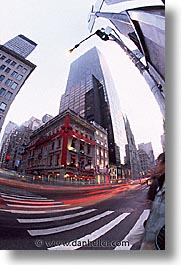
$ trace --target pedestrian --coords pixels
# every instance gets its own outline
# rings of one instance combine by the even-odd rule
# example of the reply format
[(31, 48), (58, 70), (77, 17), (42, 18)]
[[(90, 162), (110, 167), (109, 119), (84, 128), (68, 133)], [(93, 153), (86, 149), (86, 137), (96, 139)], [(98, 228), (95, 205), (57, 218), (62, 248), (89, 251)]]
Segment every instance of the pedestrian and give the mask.
[[(148, 218), (145, 225), (145, 230), (143, 239), (141, 247), (141, 250), (149, 250), (164, 249), (164, 243), (163, 226), (165, 232), (165, 153), (163, 153), (158, 156), (157, 160), (156, 169), (156, 177), (158, 181), (158, 186), (152, 205), (149, 217)], [(161, 230), (162, 232), (162, 243), (161, 241), (162, 246), (160, 247), (159, 248), (158, 236), (160, 233)]]
[(155, 197), (157, 190), (159, 186), (159, 183), (157, 177), (154, 175), (151, 179), (152, 182), (149, 188), (148, 195), (147, 193), (147, 198), (149, 201), (153, 201)]

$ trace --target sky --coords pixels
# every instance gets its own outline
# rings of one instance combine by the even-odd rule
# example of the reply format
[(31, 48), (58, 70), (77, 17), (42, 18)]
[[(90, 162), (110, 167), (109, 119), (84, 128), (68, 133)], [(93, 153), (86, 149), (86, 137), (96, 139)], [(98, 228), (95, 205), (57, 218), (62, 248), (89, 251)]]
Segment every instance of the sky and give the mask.
[[(68, 50), (85, 38), (90, 34), (88, 28), (88, 15), (93, 4), (95, 4), (96, 0), (71, 0), (67, 1), (53, 0), (8, 0), (1, 2), (0, 17), (0, 23), (1, 27), (0, 36), (0, 44), (3, 44), (12, 38), (20, 34), (24, 35), (38, 44), (34, 51), (26, 58), (37, 66), (37, 67), (27, 80), (14, 100), (6, 117), (1, 136), (5, 127), (10, 120), (20, 125), (25, 121), (29, 120), (32, 116), (41, 119), (43, 115), (47, 113), (53, 116), (58, 115), (61, 95), (65, 92), (66, 84), (68, 76), (70, 64), (83, 53), (95, 46), (99, 49), (104, 56), (110, 69), (119, 97), (121, 106), (123, 113), (127, 115), (134, 135), (136, 144), (143, 143), (152, 142), (154, 153), (156, 157), (162, 152), (161, 141), (160, 137), (163, 133), (163, 119), (156, 101), (144, 79), (128, 57), (116, 43), (109, 41), (103, 42), (98, 36), (94, 36), (79, 46), (73, 53), (69, 54)], [(100, 18), (96, 20), (94, 30), (110, 26), (108, 20)], [(104, 4), (102, 9), (112, 8)]]

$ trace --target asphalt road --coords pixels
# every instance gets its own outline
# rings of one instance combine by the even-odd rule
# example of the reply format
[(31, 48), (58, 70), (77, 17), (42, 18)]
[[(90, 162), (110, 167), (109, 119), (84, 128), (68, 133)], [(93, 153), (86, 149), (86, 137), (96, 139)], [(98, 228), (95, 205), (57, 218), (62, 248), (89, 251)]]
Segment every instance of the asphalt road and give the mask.
[(65, 193), (42, 192), (42, 196), (40, 193), (31, 192), (26, 189), (1, 185), (0, 190), (0, 249), (19, 250), (46, 250), (74, 250), (78, 249), (83, 250), (123, 250), (138, 249), (138, 243), (141, 238), (143, 231), (143, 223), (149, 213), (149, 207), (146, 201), (146, 196), (148, 189), (147, 184), (142, 185), (116, 185), (101, 187), (83, 187), (80, 189), (74, 189), (70, 190)]

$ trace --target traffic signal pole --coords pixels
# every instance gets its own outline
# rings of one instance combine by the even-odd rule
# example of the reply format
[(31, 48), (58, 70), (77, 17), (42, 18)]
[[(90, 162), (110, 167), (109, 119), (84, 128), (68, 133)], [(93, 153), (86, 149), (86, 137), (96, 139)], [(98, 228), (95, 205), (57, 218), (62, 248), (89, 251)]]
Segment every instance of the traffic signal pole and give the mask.
[(165, 98), (163, 94), (161, 92), (160, 84), (158, 84), (154, 78), (149, 72), (145, 66), (140, 60), (124, 43), (121, 39), (116, 37), (111, 32), (109, 35), (113, 41), (115, 41), (123, 50), (129, 57), (134, 64), (138, 69), (144, 78), (147, 83), (157, 102), (159, 104), (160, 110), (162, 114), (164, 119), (165, 119)]
[[(105, 29), (100, 29), (102, 30), (98, 30), (84, 39), (73, 47), (73, 48), (68, 51), (71, 52), (76, 48), (80, 46), (79, 45), (94, 35), (98, 35), (101, 39), (105, 41), (109, 40), (114, 41), (119, 45), (134, 64), (140, 72), (144, 78), (154, 96), (159, 106), (164, 120), (165, 120), (165, 98), (161, 90), (161, 85), (157, 83), (157, 82), (153, 76), (150, 73), (147, 68), (140, 60), (124, 43), (121, 39), (117, 37), (113, 34), (110, 32), (108, 33), (107, 34)], [(111, 28), (107, 27), (109, 28), (108, 31), (111, 29), (112, 30)]]

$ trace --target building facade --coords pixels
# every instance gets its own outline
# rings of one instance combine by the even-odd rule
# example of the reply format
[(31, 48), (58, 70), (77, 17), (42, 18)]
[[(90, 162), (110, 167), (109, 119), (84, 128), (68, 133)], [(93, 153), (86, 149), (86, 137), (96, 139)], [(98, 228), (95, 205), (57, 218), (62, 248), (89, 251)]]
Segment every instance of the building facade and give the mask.
[(21, 171), (29, 174), (41, 176), (42, 180), (50, 182), (59, 180), (76, 181), (81, 179), (88, 180), (95, 180), (95, 169), (97, 165), (101, 169), (105, 168), (108, 163), (108, 151), (107, 132), (99, 126), (95, 124), (91, 124), (71, 110), (68, 110), (61, 113), (46, 123), (38, 129), (34, 131), (30, 138), (30, 142), (24, 153), (22, 162)]
[(153, 151), (152, 144), (151, 142), (147, 143), (144, 143), (138, 144), (138, 149), (140, 150), (144, 150), (148, 156), (149, 160), (149, 169), (154, 169), (155, 165), (155, 159)]
[[(32, 117), (26, 121), (20, 126), (10, 121), (6, 127), (5, 130), (1, 143), (0, 162), (1, 167), (7, 167), (10, 169), (15, 169), (15, 164), (15, 160), (20, 162), (16, 162), (16, 166), (17, 164), (16, 169), (18, 169), (21, 163), (22, 158), (22, 154), (26, 145), (28, 144), (30, 139), (30, 135), (32, 132), (40, 127), (54, 117), (50, 116), (52, 115), (47, 114), (42, 117), (42, 120), (36, 119), (38, 118)], [(7, 158), (8, 156), (8, 160), (7, 162)]]
[(140, 161), (142, 173), (143, 177), (144, 175), (145, 177), (150, 169), (150, 163), (148, 154), (142, 149), (138, 149), (138, 153)]
[(90, 122), (94, 121), (102, 127), (107, 130), (108, 136), (109, 159), (111, 164), (119, 165), (121, 163), (120, 156), (123, 159), (125, 151), (124, 148), (126, 140), (125, 130), (119, 100), (115, 89), (114, 84), (107, 65), (102, 55), (96, 47), (95, 47), (90, 50), (81, 56), (71, 64), (65, 94), (62, 95), (60, 106), (60, 113), (68, 108), (71, 109)]
[(5, 44), (6, 45), (0, 45), (0, 131), (1, 131), (5, 118), (10, 107), (13, 101), (23, 85), (36, 66), (29, 61), (24, 58), (29, 55), (36, 46), (36, 44), (22, 35), (19, 35)]
[(22, 125), (31, 129), (31, 130), (35, 130), (42, 126), (43, 125), (43, 121), (38, 119), (34, 117), (32, 117), (27, 121), (25, 121)]
[[(95, 5), (92, 8), (88, 21), (88, 25), (90, 32), (92, 32), (96, 18), (101, 18), (108, 19), (120, 34), (118, 35), (122, 39), (123, 35), (134, 43), (140, 52), (144, 57), (146, 64), (145, 68), (143, 64), (139, 69), (150, 88), (160, 108), (161, 112), (165, 120), (165, 1), (163, 0), (148, 1), (140, 0), (97, 0)], [(139, 63), (139, 58), (135, 57), (136, 62), (135, 66), (138, 67)], [(101, 9), (104, 3), (110, 6), (104, 5), (104, 11), (101, 13)], [(124, 48), (125, 52), (127, 50), (125, 46)]]
[(18, 125), (11, 121), (8, 121), (10, 122), (6, 125), (5, 129), (1, 142), (0, 160), (0, 167), (5, 167), (6, 163), (6, 157), (10, 141), (11, 134), (15, 132), (18, 128)]
[(131, 178), (133, 179), (137, 179), (141, 177), (142, 176), (141, 173), (142, 172), (141, 167), (140, 161), (137, 150), (134, 138), (134, 136), (131, 129), (130, 124), (127, 118), (126, 116), (124, 119), (125, 124), (125, 128), (127, 137), (127, 141), (128, 143), (129, 144), (125, 145), (126, 152), (125, 163), (129, 169), (130, 166), (131, 174)]
[(5, 43), (3, 46), (19, 55), (24, 58), (25, 58), (36, 48), (37, 44), (23, 35), (21, 34), (17, 36)]
[(29, 128), (22, 125), (13, 132), (10, 136), (10, 140), (8, 145), (4, 167), (8, 169), (13, 170), (19, 171), (20, 165), (21, 167), (22, 156), (24, 152), (25, 148), (28, 144), (30, 140), (30, 136), (32, 132), (33, 131)]

